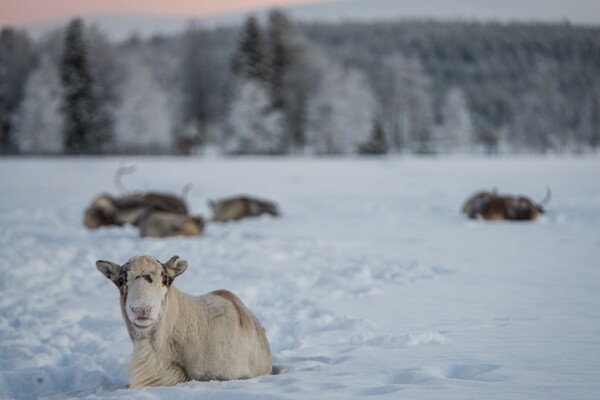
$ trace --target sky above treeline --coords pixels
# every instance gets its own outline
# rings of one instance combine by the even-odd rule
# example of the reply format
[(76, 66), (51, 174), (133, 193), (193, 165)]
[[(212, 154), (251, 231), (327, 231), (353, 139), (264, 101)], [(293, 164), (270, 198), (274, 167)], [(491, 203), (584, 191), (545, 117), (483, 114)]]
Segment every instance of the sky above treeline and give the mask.
[(335, 14), (341, 18), (358, 19), (387, 17), (408, 18), (454, 18), (484, 20), (503, 20), (548, 21), (554, 22), (569, 21), (577, 24), (600, 25), (600, 0), (446, 0), (442, 2), (438, 0), (248, 0), (168, 0), (85, 0), (0, 0), (0, 26), (26, 27), (37, 23), (71, 18), (77, 16), (123, 14), (144, 14), (157, 16), (200, 17), (243, 12), (269, 8), (329, 3), (325, 6), (320, 6), (309, 15), (316, 18), (329, 14)]
[(28, 24), (47, 20), (88, 14), (109, 13), (145, 13), (161, 15), (188, 15), (199, 16), (249, 10), (260, 8), (324, 2), (321, 0), (238, 0), (218, 1), (210, 0), (206, 1), (190, 0), (130, 0), (126, 1), (120, 0), (43, 0), (1, 0), (0, 5), (0, 25), (24, 26)]

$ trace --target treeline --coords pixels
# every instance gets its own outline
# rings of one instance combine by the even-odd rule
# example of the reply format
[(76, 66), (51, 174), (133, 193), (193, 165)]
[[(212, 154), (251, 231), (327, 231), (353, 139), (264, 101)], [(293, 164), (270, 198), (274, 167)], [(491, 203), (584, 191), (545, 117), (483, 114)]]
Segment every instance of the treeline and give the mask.
[(295, 24), (280, 10), (272, 10), (264, 20), (251, 16), (238, 28), (207, 29), (192, 24), (182, 34), (144, 39), (135, 36), (122, 43), (110, 43), (102, 32), (78, 19), (34, 42), (22, 31), (5, 27), (0, 34), (0, 152), (7, 154), (189, 154), (213, 151), (229, 154), (371, 154), (394, 153), (548, 152), (577, 153), (596, 151), (600, 143), (600, 28), (555, 24), (514, 24), (418, 21), (330, 24)]

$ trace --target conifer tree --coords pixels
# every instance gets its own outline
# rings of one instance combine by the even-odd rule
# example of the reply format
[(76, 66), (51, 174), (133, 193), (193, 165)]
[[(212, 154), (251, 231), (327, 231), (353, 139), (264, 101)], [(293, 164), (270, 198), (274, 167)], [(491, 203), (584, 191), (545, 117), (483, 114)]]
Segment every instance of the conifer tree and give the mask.
[[(182, 41), (179, 72), (180, 76), (179, 85), (179, 91), (181, 95), (181, 123), (184, 127), (178, 132), (185, 132), (185, 136), (179, 135), (179, 142), (200, 145), (215, 139), (214, 134), (217, 126), (221, 124), (223, 115), (226, 111), (225, 100), (228, 87), (231, 83), (231, 72), (227, 68), (230, 62), (228, 51), (224, 52), (222, 41), (217, 33), (197, 26), (191, 25), (183, 36)], [(227, 56), (221, 56), (222, 52)]]
[(232, 68), (234, 75), (240, 78), (260, 81), (261, 82), (266, 82), (268, 75), (266, 49), (263, 31), (256, 17), (251, 16), (246, 19), (241, 31), (237, 49), (233, 57)]
[(590, 116), (589, 121), (590, 132), (589, 137), (589, 145), (592, 150), (596, 151), (600, 145), (600, 84), (596, 84), (596, 86), (593, 90), (590, 96), (591, 96), (589, 103)]
[(371, 138), (367, 141), (359, 145), (358, 149), (360, 154), (369, 154), (373, 155), (378, 154), (384, 154), (388, 153), (388, 148), (386, 139), (386, 135), (381, 123), (379, 120), (374, 120), (371, 134)]
[(29, 39), (25, 34), (15, 29), (7, 27), (2, 29), (0, 33), (0, 152), (16, 152), (16, 142), (14, 136), (14, 116), (18, 109), (22, 100), (26, 80), (34, 62)]
[(291, 46), (292, 26), (291, 22), (285, 13), (279, 10), (272, 10), (269, 14), (268, 38), (269, 44), (269, 82), (271, 93), (273, 107), (277, 109), (281, 109), (285, 108), (285, 81), (288, 70), (292, 61)]
[(60, 69), (64, 92), (63, 109), (65, 120), (64, 130), (65, 146), (65, 151), (72, 154), (85, 153), (101, 153), (109, 141), (108, 124), (108, 119), (102, 112), (96, 93), (95, 83), (90, 69), (87, 46), (84, 36), (83, 22), (79, 19), (74, 19), (69, 25), (66, 33)]

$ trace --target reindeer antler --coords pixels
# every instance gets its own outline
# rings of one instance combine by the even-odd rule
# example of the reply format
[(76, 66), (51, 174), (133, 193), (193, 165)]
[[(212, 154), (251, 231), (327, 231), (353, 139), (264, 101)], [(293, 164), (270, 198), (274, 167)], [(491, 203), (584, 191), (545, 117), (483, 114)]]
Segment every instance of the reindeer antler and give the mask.
[(552, 194), (552, 193), (550, 188), (548, 184), (546, 187), (546, 196), (538, 203), (540, 206), (544, 206), (550, 201)]
[(131, 191), (124, 186), (121, 181), (121, 176), (134, 173), (138, 168), (134, 165), (130, 166), (120, 166), (116, 172), (114, 178), (114, 183), (119, 192), (124, 195), (131, 193)]
[(188, 182), (182, 189), (181, 196), (181, 200), (186, 201), (187, 199), (187, 197), (193, 185), (191, 182)]

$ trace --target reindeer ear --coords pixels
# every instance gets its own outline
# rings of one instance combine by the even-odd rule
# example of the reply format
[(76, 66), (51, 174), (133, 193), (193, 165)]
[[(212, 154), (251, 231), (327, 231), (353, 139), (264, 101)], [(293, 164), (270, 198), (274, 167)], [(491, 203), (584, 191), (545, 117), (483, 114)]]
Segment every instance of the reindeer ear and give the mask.
[(101, 260), (96, 261), (96, 266), (99, 271), (109, 279), (110, 279), (116, 284), (121, 274), (122, 268), (121, 266), (113, 262)]
[(184, 260), (180, 260), (178, 256), (175, 255), (164, 264), (164, 267), (166, 272), (172, 280), (176, 277), (180, 275), (187, 269), (188, 263)]

